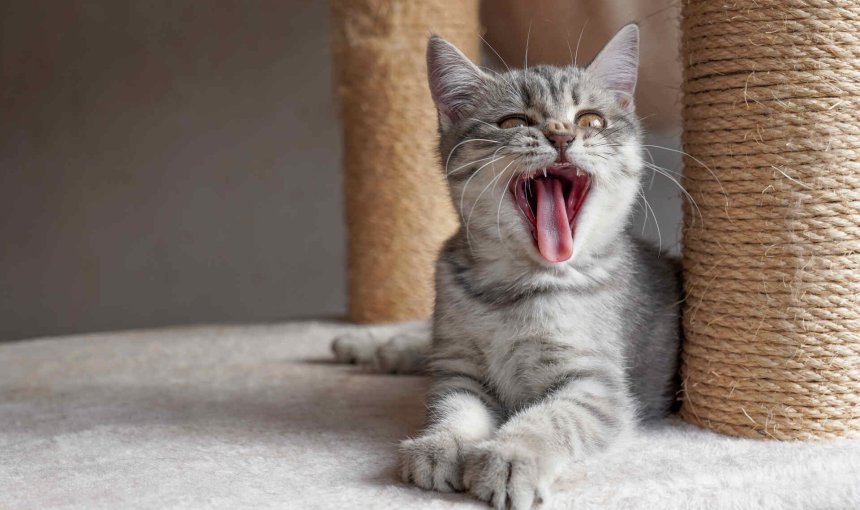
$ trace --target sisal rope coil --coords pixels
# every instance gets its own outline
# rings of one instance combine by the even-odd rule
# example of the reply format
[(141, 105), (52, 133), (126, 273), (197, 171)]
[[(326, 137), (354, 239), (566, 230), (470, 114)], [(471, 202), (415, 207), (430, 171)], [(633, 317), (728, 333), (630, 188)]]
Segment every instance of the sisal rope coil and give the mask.
[(426, 44), (430, 33), (436, 33), (456, 44), (473, 59), (478, 56), (479, 27), (478, 0), (332, 0), (333, 38), (332, 42), (337, 88), (344, 139), (344, 187), (347, 235), (348, 319), (357, 322), (393, 321), (429, 317), (434, 301), (433, 272), (435, 259), (442, 244), (456, 229), (457, 219), (446, 189), (437, 152), (437, 117), (428, 89), (425, 58)]
[(681, 415), (686, 420), (723, 433), (754, 438), (797, 439), (860, 436), (860, 130), (860, 0), (685, 0), (682, 13), (684, 71), (684, 185), (691, 197), (684, 206), (684, 270), (685, 288), (683, 365), (684, 399)]

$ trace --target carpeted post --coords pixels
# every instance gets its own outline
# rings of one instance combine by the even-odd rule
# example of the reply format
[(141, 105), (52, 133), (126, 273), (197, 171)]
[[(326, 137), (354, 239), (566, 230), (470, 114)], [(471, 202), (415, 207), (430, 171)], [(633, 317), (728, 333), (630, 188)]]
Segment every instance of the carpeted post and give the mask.
[(344, 136), (344, 186), (347, 232), (348, 317), (355, 322), (393, 321), (425, 317), (431, 314), (433, 299), (433, 267), (440, 244), (456, 229), (457, 220), (448, 196), (437, 155), (436, 115), (427, 86), (425, 52), (428, 35), (437, 33), (457, 45), (473, 58), (478, 56), (479, 26), (477, 0), (332, 0), (333, 44), (337, 89)]
[(688, 421), (728, 434), (758, 438), (797, 439), (860, 435), (860, 131), (860, 1), (838, 0), (685, 0), (682, 15), (684, 82), (684, 183), (692, 199), (685, 205), (684, 274), (687, 295), (684, 314), (683, 375), (685, 394), (681, 415)]

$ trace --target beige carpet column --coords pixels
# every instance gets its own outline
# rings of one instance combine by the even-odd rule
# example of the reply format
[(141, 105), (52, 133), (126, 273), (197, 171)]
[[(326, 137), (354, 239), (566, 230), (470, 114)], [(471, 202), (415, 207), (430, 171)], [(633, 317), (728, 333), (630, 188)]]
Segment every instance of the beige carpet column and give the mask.
[(739, 0), (735, 1), (685, 0), (682, 17), (684, 78), (684, 149), (691, 155), (685, 159), (684, 183), (694, 201), (685, 205), (684, 272), (687, 295), (684, 318), (686, 341), (683, 353), (684, 404), (681, 415), (687, 420), (724, 433), (747, 437), (785, 439), (860, 436), (860, 123), (860, 2), (840, 0)]
[(432, 32), (447, 38), (475, 59), (478, 55), (479, 25), (477, 0), (332, 0), (333, 48), (336, 71), (336, 83), (344, 136), (344, 188), (347, 228), (348, 315), (351, 320), (358, 322), (392, 321), (426, 317), (431, 314), (433, 299), (433, 265), (441, 243), (456, 229), (457, 219), (448, 197), (437, 154), (436, 114), (427, 86), (425, 55), (426, 41)]

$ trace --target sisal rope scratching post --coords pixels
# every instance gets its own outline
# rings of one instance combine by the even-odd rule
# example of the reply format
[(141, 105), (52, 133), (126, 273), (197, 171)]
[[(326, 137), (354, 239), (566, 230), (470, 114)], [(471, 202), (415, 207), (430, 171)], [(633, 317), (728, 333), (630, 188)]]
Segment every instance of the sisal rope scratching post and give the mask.
[(477, 0), (332, 0), (334, 61), (344, 138), (344, 185), (347, 232), (348, 317), (355, 322), (393, 321), (427, 317), (432, 311), (434, 262), (443, 241), (455, 231), (457, 220), (448, 196), (437, 155), (437, 119), (427, 85), (425, 54), (427, 39), (431, 33), (437, 33), (457, 45), (473, 59), (478, 56), (479, 26)]
[(684, 0), (682, 24), (684, 65), (684, 147), (690, 156), (685, 159), (684, 184), (699, 207), (685, 203), (684, 272), (687, 295), (684, 317), (685, 339), (682, 373), (686, 389), (681, 415), (688, 421), (725, 433), (747, 437), (789, 439), (860, 436), (860, 123), (860, 1), (840, 0)]

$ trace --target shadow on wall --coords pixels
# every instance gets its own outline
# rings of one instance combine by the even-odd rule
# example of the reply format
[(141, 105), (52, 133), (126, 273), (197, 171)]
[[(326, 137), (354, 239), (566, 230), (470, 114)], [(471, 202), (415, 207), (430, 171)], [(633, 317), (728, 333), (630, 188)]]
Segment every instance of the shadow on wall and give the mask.
[(344, 309), (343, 237), (339, 172), (339, 131), (334, 123), (328, 46), (327, 3), (292, 0), (281, 2), (127, 2), (77, 0), (66, 2), (7, 2), (2, 9), (2, 121), (0, 137), (0, 339), (98, 329), (125, 328), (200, 321), (259, 321), (313, 314), (336, 314)]
[[(345, 307), (343, 256), (344, 244), (340, 181), (340, 139), (332, 96), (327, 3), (292, 0), (249, 3), (231, 0), (210, 4), (187, 2), (119, 2), (107, 0), (72, 0), (64, 2), (0, 0), (2, 43), (0, 47), (0, 299), (0, 340), (55, 334), (195, 322), (264, 321), (341, 313)], [(677, 230), (676, 204), (652, 198), (663, 232)], [(552, 35), (533, 27), (533, 61), (555, 58), (540, 55), (542, 46), (552, 48)], [(585, 35), (580, 53), (589, 59), (605, 39), (603, 32)], [(510, 25), (488, 25), (488, 40)], [(519, 14), (499, 9), (499, 19)], [(660, 193), (678, 193), (657, 182)], [(534, 27), (546, 22), (534, 15)]]

